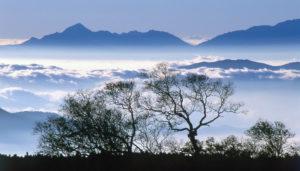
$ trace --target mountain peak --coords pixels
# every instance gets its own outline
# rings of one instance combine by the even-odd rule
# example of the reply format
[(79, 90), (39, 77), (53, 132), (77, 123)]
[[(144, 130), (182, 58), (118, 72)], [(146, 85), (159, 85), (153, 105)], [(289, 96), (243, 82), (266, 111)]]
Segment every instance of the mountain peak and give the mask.
[(78, 33), (87, 32), (91, 32), (91, 30), (90, 30), (83, 25), (84, 24), (78, 23), (74, 25), (69, 27), (62, 32), (65, 33)]
[(53, 34), (47, 35), (40, 39), (32, 39), (22, 44), (24, 45), (39, 46), (76, 46), (80, 46), (85, 47), (89, 46), (94, 47), (94, 46), (111, 47), (127, 47), (131, 46), (148, 47), (167, 47), (171, 46), (184, 47), (188, 47), (190, 46), (179, 38), (167, 32), (151, 30), (147, 32), (143, 32), (133, 31), (126, 33), (112, 33), (108, 31), (98, 31), (94, 32), (90, 30), (80, 23), (74, 25), (69, 27), (62, 32)]
[(245, 30), (240, 30), (226, 33), (218, 36), (210, 40), (199, 45), (200, 46), (212, 46), (210, 47), (217, 46), (254, 46), (252, 47), (259, 46), (263, 46), (286, 45), (300, 45), (300, 19), (295, 19), (293, 20), (289, 20), (270, 26), (267, 25), (255, 26)]
[(295, 24), (299, 25), (300, 23), (300, 19), (292, 19), (294, 20), (289, 20), (281, 22), (275, 25), (275, 26), (288, 25)]

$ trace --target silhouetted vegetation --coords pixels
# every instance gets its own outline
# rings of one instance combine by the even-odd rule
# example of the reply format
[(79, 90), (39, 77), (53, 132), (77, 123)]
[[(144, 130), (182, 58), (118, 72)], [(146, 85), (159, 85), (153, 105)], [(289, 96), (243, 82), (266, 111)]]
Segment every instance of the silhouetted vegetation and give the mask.
[(299, 151), (298, 150), (296, 146), (289, 143), (287, 142), (290, 138), (294, 137), (294, 134), (287, 129), (285, 125), (281, 122), (276, 121), (278, 122), (271, 123), (267, 121), (258, 121), (257, 123), (248, 130), (247, 130), (246, 134), (251, 137), (254, 143), (254, 147), (259, 151), (260, 155), (265, 155), (271, 157), (283, 157), (287, 155), (294, 155)]
[(196, 137), (200, 128), (208, 126), (226, 113), (237, 113), (242, 104), (237, 103), (232, 103), (229, 99), (233, 94), (233, 89), (231, 83), (224, 83), (220, 80), (214, 80), (202, 75), (190, 74), (183, 76), (176, 72), (170, 69), (164, 64), (160, 64), (152, 72), (145, 74), (149, 77), (137, 88), (136, 82), (130, 81), (123, 81), (108, 83), (101, 90), (83, 92), (79, 92), (66, 98), (62, 110), (64, 116), (57, 118), (51, 118), (46, 122), (38, 124), (35, 131), (41, 135), (40, 144), (41, 154), (70, 156), (79, 154), (81, 155), (100, 154), (104, 152), (108, 152), (112, 154), (120, 154), (136, 152), (140, 152), (159, 153), (163, 152), (167, 153), (171, 152), (170, 145), (175, 145), (170, 138), (171, 133), (180, 132), (186, 132), (190, 143), (193, 155), (199, 155), (201, 151)]
[[(197, 137), (199, 129), (206, 127), (228, 113), (240, 113), (241, 103), (233, 103), (230, 99), (234, 92), (232, 84), (221, 80), (211, 79), (203, 75), (189, 74), (183, 75), (170, 69), (165, 64), (160, 64), (151, 72), (145, 74), (146, 79), (141, 82), (129, 81), (118, 81), (105, 84), (100, 90), (86, 91), (80, 91), (66, 98), (61, 110), (64, 115), (60, 117), (49, 118), (46, 122), (36, 124), (35, 132), (40, 135), (39, 156), (20, 158), (9, 158), (10, 162), (21, 162), (27, 161), (37, 165), (43, 163), (42, 167), (53, 164), (57, 165), (56, 170), (67, 168), (69, 163), (76, 170), (198, 170), (202, 169), (217, 170), (226, 168), (232, 170), (290, 170), (295, 170), (294, 162), (299, 160), (298, 155), (298, 148), (288, 140), (295, 135), (280, 122), (259, 121), (246, 132), (246, 137), (241, 138), (231, 135), (221, 141), (211, 137), (201, 141)], [(185, 133), (188, 141), (184, 142), (178, 141), (174, 135), (178, 132)]]
[(0, 170), (7, 171), (64, 171), (68, 170), (77, 171), (133, 171), (137, 170), (148, 171), (170, 171), (168, 170), (177, 171), (202, 170), (217, 171), (221, 170), (252, 171), (295, 171), (299, 170), (300, 158), (258, 158), (254, 159), (245, 157), (233, 158), (235, 157), (219, 157), (203, 155), (200, 155), (196, 157), (188, 157), (184, 155), (174, 154), (156, 154), (158, 155), (136, 153), (129, 155), (111, 155), (107, 154), (93, 155), (86, 157), (72, 156), (74, 157), (61, 157), (37, 156), (15, 157), (0, 156)]
[(208, 126), (219, 118), (225, 113), (236, 113), (241, 106), (241, 104), (230, 103), (229, 99), (233, 94), (233, 89), (231, 83), (223, 83), (222, 81), (210, 79), (203, 75), (190, 74), (180, 78), (177, 73), (171, 70), (164, 64), (160, 64), (149, 74), (149, 78), (145, 83), (145, 89), (150, 91), (154, 97), (149, 96), (144, 102), (146, 110), (157, 114), (163, 117), (163, 121), (167, 123), (170, 129), (176, 132), (186, 132), (193, 150), (194, 155), (198, 155), (200, 151), (196, 137), (199, 129), (205, 126)]

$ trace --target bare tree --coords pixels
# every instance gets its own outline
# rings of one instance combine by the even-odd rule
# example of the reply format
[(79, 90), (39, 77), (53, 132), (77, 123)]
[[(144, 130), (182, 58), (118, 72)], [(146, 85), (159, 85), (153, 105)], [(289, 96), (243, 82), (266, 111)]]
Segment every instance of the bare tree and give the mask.
[(166, 64), (159, 64), (153, 71), (149, 73), (149, 79), (145, 83), (145, 90), (149, 90), (149, 95), (144, 101), (144, 106), (146, 110), (160, 114), (164, 120), (169, 126), (171, 130), (179, 132), (184, 131), (188, 131), (188, 137), (192, 145), (195, 155), (199, 154), (200, 150), (196, 138), (199, 129), (205, 126), (208, 126), (226, 113), (236, 113), (242, 104), (229, 102), (229, 98), (233, 95), (233, 88), (231, 83), (224, 83), (220, 80), (211, 79), (203, 75), (189, 74), (185, 76), (179, 75), (176, 71), (172, 71)]
[(128, 152), (130, 153), (132, 152), (134, 147), (140, 150), (141, 151), (142, 149), (138, 147), (136, 143), (134, 143), (135, 141), (138, 129), (138, 125), (140, 121), (146, 119), (146, 115), (143, 115), (143, 113), (140, 109), (139, 101), (140, 95), (140, 93), (136, 88), (135, 82), (131, 81), (120, 81), (116, 82), (106, 83), (104, 90), (107, 96), (106, 96), (110, 102), (112, 107), (115, 107), (116, 109), (121, 111), (125, 116), (127, 120), (128, 126), (130, 127), (129, 138), (129, 145)]
[(38, 123), (35, 129), (35, 133), (40, 134), (40, 146), (41, 152), (45, 154), (61, 155), (73, 155), (75, 154), (88, 155), (92, 153), (99, 153), (106, 152), (118, 154), (135, 152), (137, 151), (142, 152), (146, 151), (152, 153), (158, 153), (163, 151), (164, 143), (169, 137), (170, 133), (164, 123), (157, 122), (157, 120), (152, 113), (141, 108), (140, 101), (140, 89), (136, 88), (135, 82), (129, 81), (120, 81), (106, 84), (103, 89), (96, 91), (81, 91), (69, 96), (66, 98), (61, 110), (64, 115), (62, 117), (52, 118), (45, 122)]
[(165, 123), (159, 122), (154, 118), (149, 118), (146, 120), (142, 120), (144, 121), (139, 124), (140, 131), (139, 129), (138, 137), (138, 141), (137, 141), (144, 150), (146, 152), (154, 154), (164, 153), (168, 153), (174, 149), (169, 149), (171, 144), (172, 138), (172, 133), (171, 131)]
[(119, 81), (117, 82), (112, 82), (105, 85), (104, 91), (107, 99), (110, 105), (113, 109), (118, 110), (123, 114), (127, 121), (129, 127), (128, 131), (129, 139), (130, 139), (128, 152), (130, 153), (135, 150), (140, 151), (146, 151), (152, 153), (158, 153), (163, 151), (163, 144), (168, 138), (171, 132), (167, 128), (164, 123), (159, 123), (151, 112), (144, 110), (141, 106), (141, 89), (137, 87), (136, 83), (133, 81)]

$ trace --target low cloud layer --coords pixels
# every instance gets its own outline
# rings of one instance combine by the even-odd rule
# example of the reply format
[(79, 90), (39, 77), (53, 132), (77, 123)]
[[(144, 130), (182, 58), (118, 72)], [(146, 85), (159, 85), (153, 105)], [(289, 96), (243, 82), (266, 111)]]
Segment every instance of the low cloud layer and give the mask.
[[(147, 70), (128, 70), (118, 69), (96, 70), (89, 70), (89, 71), (65, 69), (54, 66), (46, 66), (34, 64), (28, 65), (16, 65), (0, 64), (0, 100), (2, 107), (11, 111), (26, 110), (33, 110), (56, 111), (59, 105), (67, 94), (82, 89), (91, 89), (99, 87), (104, 83), (112, 80), (129, 79), (139, 78), (141, 73)], [(203, 67), (191, 69), (178, 69), (177, 67), (183, 64), (189, 64), (201, 61), (215, 61), (221, 59), (218, 57), (200, 57), (193, 60), (169, 63), (173, 68), (179, 70), (184, 74), (193, 73), (204, 74), (212, 78), (223, 78), (235, 81), (300, 81), (300, 70), (278, 70), (260, 69), (256, 70), (244, 68), (242, 69), (233, 69), (211, 68)]]
[(11, 45), (16, 45), (21, 44), (28, 40), (29, 39), (0, 39), (0, 46)]
[(228, 69), (214, 68), (200, 67), (202, 68), (192, 69), (182, 69), (181, 71), (184, 73), (191, 73), (204, 74), (212, 78), (223, 78), (235, 80), (248, 80), (246, 81), (253, 80), (268, 80), (268, 81), (272, 80), (276, 80), (291, 81), (295, 80), (295, 81), (300, 79), (300, 71), (298, 70), (287, 70), (281, 69), (283, 70), (277, 70), (261, 69), (255, 70), (246, 68), (242, 69)]

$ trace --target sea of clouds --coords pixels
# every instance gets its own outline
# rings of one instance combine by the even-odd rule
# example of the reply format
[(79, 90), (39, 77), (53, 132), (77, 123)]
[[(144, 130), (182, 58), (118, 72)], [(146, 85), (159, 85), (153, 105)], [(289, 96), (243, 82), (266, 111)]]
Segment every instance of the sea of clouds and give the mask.
[[(35, 110), (44, 111), (57, 111), (59, 106), (66, 95), (82, 89), (91, 89), (99, 87), (105, 83), (113, 80), (132, 79), (139, 79), (142, 73), (149, 71), (145, 69), (102, 69), (98, 70), (92, 69), (91, 70), (69, 69), (53, 66), (47, 66), (36, 64), (23, 65), (7, 64), (0, 64), (0, 101), (1, 107), (9, 111)], [(204, 74), (212, 78), (222, 78), (232, 80), (233, 82), (240, 81), (300, 81), (300, 70), (273, 70), (262, 68), (255, 70), (246, 68), (240, 69), (233, 69), (211, 68), (203, 67), (191, 69), (179, 69), (180, 66), (206, 61), (215, 61), (223, 59), (219, 57), (199, 57), (192, 60), (176, 61), (170, 62), (170, 66), (184, 74), (193, 73)]]

